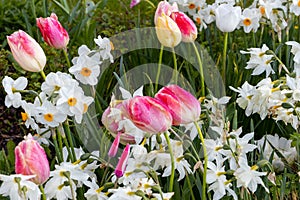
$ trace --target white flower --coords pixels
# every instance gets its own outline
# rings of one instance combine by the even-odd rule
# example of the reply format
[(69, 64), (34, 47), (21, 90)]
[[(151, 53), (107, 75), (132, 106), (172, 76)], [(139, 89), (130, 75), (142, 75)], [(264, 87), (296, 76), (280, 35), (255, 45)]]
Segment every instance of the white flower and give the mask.
[(235, 7), (230, 4), (222, 4), (215, 9), (216, 23), (217, 27), (223, 32), (231, 32), (235, 30), (240, 22), (241, 16), (241, 7), (239, 6), (235, 6)]
[[(1, 195), (10, 197), (10, 199), (15, 200), (39, 199), (41, 195), (41, 193), (37, 185), (31, 181), (28, 180), (32, 178), (36, 175), (29, 175), (31, 176), (18, 174), (12, 175), (8, 175), (10, 176), (0, 174), (0, 181), (2, 181), (2, 183), (0, 187), (0, 193)], [(25, 190), (22, 188), (26, 188)]]
[(103, 60), (108, 59), (110, 59), (111, 64), (112, 63), (114, 62), (113, 57), (111, 53), (112, 48), (113, 50), (113, 45), (108, 38), (104, 37), (102, 40), (102, 38), (99, 34), (98, 38), (96, 38), (94, 39), (95, 43), (99, 46), (99, 52)]
[(250, 191), (254, 193), (257, 189), (258, 184), (262, 185), (265, 188), (266, 192), (270, 192), (269, 191), (265, 186), (260, 176), (264, 176), (268, 173), (266, 172), (260, 172), (256, 171), (258, 168), (259, 167), (255, 165), (251, 167), (247, 165), (247, 160), (243, 159), (245, 158), (240, 158), (239, 163), (239, 167), (234, 173), (235, 178), (236, 176), (237, 182), (237, 187), (241, 187), (242, 186), (248, 188), (249, 188)]
[(120, 91), (121, 91), (122, 97), (124, 100), (130, 99), (136, 96), (143, 96), (143, 85), (139, 88), (131, 95), (131, 93), (125, 89), (121, 87), (119, 87)]
[(45, 100), (42, 105), (41, 107), (37, 108), (38, 109), (38, 113), (36, 117), (36, 120), (41, 123), (51, 127), (56, 127), (61, 123), (65, 121), (67, 117), (67, 115), (61, 111), (49, 101)]
[(116, 189), (109, 189), (108, 192), (113, 194), (107, 199), (110, 200), (121, 200), (119, 199), (126, 200), (141, 200), (142, 198), (142, 197), (135, 195), (135, 191), (130, 188), (131, 187), (123, 187), (125, 188), (120, 187)]
[(24, 112), (21, 112), (22, 120), (25, 121), (25, 125), (28, 129), (29, 127), (29, 126), (34, 130), (38, 130), (39, 128), (33, 117), (36, 115), (37, 110), (35, 105), (31, 103), (27, 103), (26, 101), (22, 101), (22, 107), (24, 110)]
[(296, 14), (294, 15), (299, 16), (300, 15), (300, 11), (299, 0), (293, 0), (292, 2), (294, 3), (290, 4), (290, 12)]
[(218, 139), (214, 140), (215, 139), (205, 139), (205, 143), (204, 141), (206, 147), (207, 153), (207, 157), (209, 161), (214, 161), (218, 156), (219, 155), (221, 154), (223, 147), (222, 141), (221, 141), (219, 137)]
[(295, 63), (300, 64), (300, 44), (298, 42), (294, 41), (289, 41), (284, 44), (289, 45), (293, 46), (292, 47), (291, 51), (294, 56), (293, 60), (294, 60)]
[(86, 55), (83, 55), (79, 57), (78, 58), (75, 65), (72, 66), (69, 70), (70, 73), (74, 75), (77, 80), (84, 84), (95, 85), (98, 83), (98, 77), (100, 73), (100, 66), (101, 62), (94, 59), (93, 58)]
[(252, 29), (254, 33), (255, 32), (256, 32), (260, 25), (259, 20), (260, 22), (260, 17), (261, 17), (258, 9), (256, 8), (246, 8), (245, 10), (244, 8), (241, 18), (240, 26), (242, 26), (244, 30), (245, 33), (249, 33)]
[(5, 98), (5, 106), (9, 107), (12, 106), (15, 108), (17, 108), (21, 106), (21, 96), (20, 92), (17, 91), (19, 90), (23, 90), (27, 87), (28, 81), (25, 77), (19, 77), (18, 79), (14, 80), (11, 78), (7, 76), (6, 75), (2, 81), (2, 84), (4, 88), (4, 89), (7, 94)]
[(61, 88), (68, 85), (77, 85), (78, 87), (79, 83), (76, 80), (72, 79), (71, 75), (66, 73), (63, 73), (58, 71), (58, 72), (55, 73), (51, 72), (47, 75), (45, 81), (42, 83), (41, 88), (44, 93), (48, 95), (52, 95), (53, 93), (57, 93), (60, 89)]
[(95, 179), (93, 177), (92, 182), (87, 182), (86, 184), (89, 188), (87, 192), (83, 195), (85, 196), (87, 200), (104, 200), (108, 199), (108, 196), (104, 193), (102, 191), (96, 183)]
[(155, 194), (155, 193), (151, 195), (154, 197), (158, 200), (171, 200), (171, 199), (174, 194), (174, 192), (170, 192), (168, 193), (162, 193), (163, 198), (162, 196), (161, 198), (161, 194)]

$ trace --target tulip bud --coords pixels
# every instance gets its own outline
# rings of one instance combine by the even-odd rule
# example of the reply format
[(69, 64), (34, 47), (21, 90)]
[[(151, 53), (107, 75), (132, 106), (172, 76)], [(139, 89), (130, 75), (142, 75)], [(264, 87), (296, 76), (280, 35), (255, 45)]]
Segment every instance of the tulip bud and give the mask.
[(164, 14), (163, 13), (161, 17), (158, 17), (156, 27), (156, 32), (158, 39), (163, 46), (170, 47), (172, 48), (178, 45), (181, 41), (181, 39), (182, 39), (180, 30), (176, 23), (168, 16)]
[(172, 12), (176, 12), (178, 11), (178, 7), (175, 1), (173, 4), (174, 5), (170, 5), (167, 1), (160, 1), (158, 5), (155, 13), (154, 22), (156, 26), (157, 24), (158, 18), (162, 16), (164, 14), (168, 16), (170, 16)]
[(182, 40), (184, 42), (194, 42), (197, 37), (198, 31), (197, 33), (197, 28), (193, 21), (185, 14), (182, 12), (174, 12), (171, 14), (171, 18), (175, 21), (181, 32)]
[(130, 146), (128, 143), (122, 153), (118, 163), (115, 169), (115, 175), (119, 178), (123, 176), (126, 168), (127, 163), (129, 156), (130, 150), (129, 152), (130, 148)]
[(69, 36), (68, 33), (62, 26), (58, 20), (58, 16), (57, 18), (56, 14), (52, 13), (50, 17), (44, 18), (41, 17), (36, 19), (37, 23), (37, 25), (39, 28), (45, 41), (48, 45), (57, 49), (61, 49), (65, 48), (68, 44), (69, 40)]
[(32, 72), (41, 72), (46, 64), (46, 57), (44, 52), (40, 45), (30, 36), (28, 34), (21, 30), (15, 32), (9, 36), (7, 36), (8, 43), (10, 47), (12, 54), (14, 58), (17, 62), (24, 70)]
[(19, 143), (17, 147), (15, 149), (15, 171), (17, 174), (30, 175), (35, 175), (35, 177), (31, 181), (37, 184), (43, 184), (49, 177), (50, 173), (49, 162), (48, 162), (46, 154), (44, 150), (39, 144), (38, 142), (33, 139), (31, 135), (29, 135), (26, 139)]
[(228, 4), (221, 4), (221, 5), (217, 7), (215, 11), (216, 19), (216, 24), (219, 29), (223, 32), (231, 32), (235, 30), (240, 22), (241, 18), (241, 7), (237, 6), (233, 7), (232, 5)]
[(186, 124), (197, 121), (200, 115), (201, 111), (200, 103), (199, 102), (192, 94), (187, 91), (176, 85), (170, 85), (162, 88), (155, 96), (155, 98), (156, 98), (160, 101), (167, 107), (173, 118), (173, 120), (172, 124), (175, 125)]
[(119, 145), (120, 141), (120, 137), (121, 133), (119, 131), (113, 142), (109, 150), (108, 155), (110, 157), (116, 157), (114, 156), (118, 153), (117, 152)]
[(124, 111), (128, 117), (137, 127), (146, 132), (151, 134), (155, 134), (159, 133), (164, 132), (170, 128), (172, 124), (172, 116), (164, 105), (158, 100), (154, 98), (147, 96), (135, 96), (135, 97), (124, 102)]

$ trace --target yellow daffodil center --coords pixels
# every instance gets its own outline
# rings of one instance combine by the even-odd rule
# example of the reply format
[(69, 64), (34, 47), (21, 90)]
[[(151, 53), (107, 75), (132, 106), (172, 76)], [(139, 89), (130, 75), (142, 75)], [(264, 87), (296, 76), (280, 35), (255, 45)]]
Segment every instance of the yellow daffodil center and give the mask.
[(82, 67), (80, 74), (81, 72), (81, 75), (86, 77), (90, 76), (91, 72), (92, 72), (89, 68), (85, 67), (83, 69)]
[(13, 86), (12, 89), (13, 94), (16, 90)]
[(56, 85), (55, 84), (54, 90), (57, 91), (61, 88), (60, 87)]
[(199, 26), (201, 24), (201, 20), (198, 16), (196, 19), (196, 22)]
[(28, 118), (28, 116), (26, 112), (21, 112), (22, 121), (26, 121)]
[(44, 115), (44, 119), (49, 122), (52, 122), (54, 117), (53, 114), (49, 113), (45, 114)]
[(193, 3), (190, 3), (188, 7), (190, 8), (188, 9), (193, 9), (197, 6)]
[(265, 9), (262, 5), (260, 8), (259, 6), (260, 13), (263, 15), (265, 15)]
[(114, 46), (112, 42), (110, 42), (111, 50), (114, 50)]
[(250, 26), (252, 22), (251, 23), (251, 19), (247, 18), (243, 20), (243, 24), (246, 26)]
[(73, 97), (72, 97), (68, 99), (68, 105), (71, 106), (75, 106), (77, 102), (77, 99)]
[(105, 188), (103, 186), (99, 188), (95, 191), (98, 193), (99, 193)]
[(58, 190), (62, 190), (62, 189), (64, 186), (64, 184), (62, 184), (57, 187)]
[(258, 166), (257, 165), (253, 165), (251, 168), (251, 170), (257, 170), (258, 168)]
[(300, 0), (299, 0), (297, 4), (298, 7), (300, 7)]
[(83, 107), (84, 105), (83, 113), (86, 113), (88, 109), (88, 105), (84, 103)]
[(135, 192), (131, 191), (130, 191), (126, 193), (130, 196), (136, 195), (135, 194)]

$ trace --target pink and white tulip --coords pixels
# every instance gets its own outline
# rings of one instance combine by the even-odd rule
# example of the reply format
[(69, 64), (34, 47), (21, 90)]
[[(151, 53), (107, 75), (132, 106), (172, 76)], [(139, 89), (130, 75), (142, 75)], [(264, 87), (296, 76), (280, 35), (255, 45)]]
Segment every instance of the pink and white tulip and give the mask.
[(160, 101), (167, 107), (173, 118), (173, 120), (172, 124), (175, 125), (186, 124), (197, 121), (200, 115), (201, 111), (201, 109), (199, 101), (189, 92), (176, 85), (170, 85), (162, 88), (155, 96), (155, 98), (156, 98)]
[(120, 141), (121, 132), (118, 132), (118, 133), (113, 142), (109, 150), (108, 155), (108, 156), (112, 158), (113, 156), (114, 158), (117, 153)]
[(198, 32), (195, 24), (187, 15), (182, 12), (172, 12), (171, 17), (175, 22), (179, 28), (182, 36), (182, 41), (185, 42), (194, 42), (197, 37)]
[(67, 47), (69, 41), (69, 37), (68, 33), (63, 27), (58, 20), (58, 17), (55, 15), (57, 14), (52, 13), (50, 17), (44, 18), (41, 17), (36, 19), (37, 23), (37, 25), (39, 28), (45, 41), (48, 45), (57, 49), (62, 49)]
[(170, 17), (172, 12), (176, 12), (179, 11), (176, 2), (172, 5), (170, 4), (166, 1), (160, 1), (158, 5), (155, 13), (154, 22), (156, 26), (157, 24), (158, 18), (162, 16), (163, 14)]
[(148, 133), (153, 134), (161, 133), (167, 131), (171, 127), (172, 123), (172, 116), (164, 105), (157, 99), (147, 96), (137, 96), (124, 102), (124, 106), (125, 112), (128, 118), (140, 129)]
[(24, 70), (32, 72), (41, 72), (46, 64), (46, 57), (44, 52), (40, 45), (33, 38), (23, 31), (21, 30), (15, 32), (9, 36), (7, 36), (8, 43), (10, 47), (12, 54), (14, 58), (17, 62)]
[(118, 163), (115, 169), (115, 175), (119, 178), (123, 176), (126, 168), (127, 163), (129, 156), (130, 150), (130, 146), (128, 143), (122, 153)]
[(49, 163), (46, 154), (44, 150), (39, 144), (38, 142), (33, 139), (31, 135), (29, 135), (26, 139), (19, 143), (17, 147), (15, 149), (15, 171), (17, 174), (28, 175), (35, 175), (35, 177), (31, 179), (34, 183), (39, 184), (43, 184), (49, 178), (50, 172)]

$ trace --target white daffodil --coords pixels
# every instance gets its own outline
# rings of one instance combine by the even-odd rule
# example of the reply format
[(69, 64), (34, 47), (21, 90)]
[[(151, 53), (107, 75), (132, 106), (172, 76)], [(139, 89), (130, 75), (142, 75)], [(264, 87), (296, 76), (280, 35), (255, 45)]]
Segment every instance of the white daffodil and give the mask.
[(293, 0), (292, 3), (291, 5), (290, 3), (290, 12), (296, 14), (294, 15), (299, 16), (300, 15), (300, 11), (299, 0)]
[(107, 197), (106, 193), (102, 192), (102, 188), (99, 188), (99, 187), (96, 183), (95, 179), (93, 177), (92, 182), (88, 182), (87, 181), (86, 186), (89, 187), (88, 191), (83, 195), (85, 196), (87, 200), (104, 200), (108, 199), (108, 195)]
[(20, 92), (17, 91), (19, 90), (23, 90), (27, 87), (28, 81), (25, 77), (19, 77), (18, 79), (14, 80), (11, 78), (7, 76), (6, 75), (2, 81), (2, 84), (4, 88), (4, 89), (7, 94), (5, 98), (5, 106), (9, 107), (12, 106), (15, 108), (17, 108), (21, 106), (21, 96)]
[(242, 26), (245, 33), (249, 33), (251, 31), (256, 32), (260, 25), (259, 21), (261, 16), (258, 9), (256, 8), (247, 8), (243, 10), (241, 18), (240, 26)]
[(205, 139), (205, 142), (204, 143), (206, 147), (207, 153), (207, 157), (209, 161), (214, 161), (220, 154), (221, 156), (222, 148), (223, 150), (223, 145), (221, 139), (219, 138), (215, 140), (213, 139)]
[(261, 178), (261, 176), (264, 176), (268, 173), (266, 172), (260, 172), (256, 171), (258, 168), (259, 167), (255, 165), (251, 167), (250, 166), (249, 167), (246, 159), (240, 158), (239, 162), (239, 166), (234, 173), (235, 178), (236, 176), (237, 182), (237, 187), (241, 187), (242, 186), (247, 188), (252, 192), (254, 193), (257, 189), (258, 184), (262, 185), (265, 188), (266, 192), (269, 192), (268, 188), (266, 188)]
[(41, 107), (37, 108), (38, 112), (38, 113), (36, 116), (36, 120), (41, 123), (48, 126), (52, 127), (56, 127), (61, 123), (65, 121), (67, 117), (67, 115), (61, 111), (49, 101), (45, 100), (42, 105)]
[(77, 85), (78, 87), (79, 83), (77, 81), (72, 78), (70, 74), (64, 73), (58, 71), (58, 72), (55, 73), (51, 72), (47, 75), (45, 81), (42, 83), (41, 88), (44, 93), (50, 96), (51, 95), (58, 92), (60, 89), (61, 88), (68, 85)]
[(295, 63), (300, 64), (300, 44), (298, 42), (294, 41), (289, 41), (284, 44), (288, 45), (292, 46), (292, 47), (291, 51), (294, 56), (294, 58), (293, 59)]
[(0, 194), (4, 196), (14, 200), (35, 199), (39, 199), (41, 195), (38, 185), (37, 185), (31, 181), (28, 180), (36, 176), (32, 175), (28, 176), (29, 175), (16, 174), (7, 176), (7, 175), (0, 174), (0, 180), (2, 183), (0, 187)]
[(25, 122), (25, 126), (28, 128), (30, 127), (34, 130), (38, 130), (39, 128), (39, 127), (35, 121), (33, 117), (35, 116), (37, 111), (35, 105), (31, 103), (27, 103), (26, 101), (22, 101), (21, 107), (24, 109), (24, 112), (21, 112), (22, 120), (23, 121)]
[(162, 196), (161, 198), (161, 194), (157, 194), (155, 193), (151, 195), (158, 200), (171, 200), (171, 199), (174, 194), (174, 192), (170, 192), (168, 193), (162, 193), (163, 198)]
[(100, 57), (101, 56), (103, 60), (109, 59), (112, 64), (114, 62), (113, 57), (111, 53), (111, 49), (112, 51), (113, 49), (114, 48), (112, 43), (109, 39), (105, 37), (103, 39), (99, 34), (98, 38), (95, 38), (94, 41), (98, 46), (99, 48)]
[(69, 70), (70, 73), (74, 75), (77, 80), (84, 84), (95, 85), (98, 83), (98, 77), (100, 73), (100, 66), (101, 62), (94, 59), (93, 58), (86, 55), (82, 55), (81, 57), (80, 55), (76, 61), (76, 64), (72, 66)]
[(113, 194), (107, 199), (110, 200), (121, 200), (119, 199), (126, 200), (140, 200), (143, 198), (141, 197), (136, 195), (135, 192), (137, 192), (133, 190), (129, 187), (123, 187), (125, 188), (120, 187), (116, 189), (109, 189), (108, 192)]

